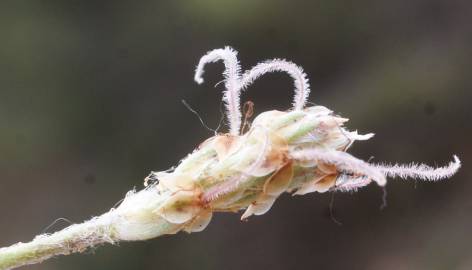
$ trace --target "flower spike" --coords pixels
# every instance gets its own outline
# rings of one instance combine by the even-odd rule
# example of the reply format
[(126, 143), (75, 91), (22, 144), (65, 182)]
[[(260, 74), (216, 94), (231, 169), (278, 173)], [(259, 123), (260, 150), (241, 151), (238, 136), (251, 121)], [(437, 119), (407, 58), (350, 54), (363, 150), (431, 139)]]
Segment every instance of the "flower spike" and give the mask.
[[(226, 87), (223, 98), (226, 105), (231, 134), (216, 134), (202, 143), (176, 166), (169, 170), (154, 172), (145, 179), (145, 188), (139, 191), (131, 190), (119, 204), (106, 213), (79, 224), (72, 225), (56, 233), (39, 235), (27, 243), (19, 243), (0, 249), (0, 269), (10, 269), (24, 265), (37, 263), (57, 255), (82, 252), (91, 247), (106, 243), (117, 243), (121, 241), (139, 241), (184, 231), (189, 233), (202, 231), (210, 222), (214, 213), (245, 211), (241, 218), (246, 219), (253, 215), (264, 215), (284, 192), (300, 195), (314, 192), (343, 191), (355, 191), (373, 182), (384, 187), (388, 176), (405, 178), (409, 177), (432, 181), (450, 177), (457, 172), (461, 165), (459, 158), (454, 155), (454, 161), (445, 167), (435, 168), (424, 165), (394, 165), (372, 164), (352, 156), (346, 152), (354, 141), (370, 139), (374, 134), (359, 135), (356, 131), (350, 133), (343, 124), (349, 120), (338, 116), (322, 105), (304, 108), (309, 92), (308, 80), (300, 67), (288, 61), (276, 59), (258, 64), (241, 76), (236, 51), (229, 47), (211, 51), (202, 57), (196, 69), (195, 81), (202, 84), (205, 65), (222, 59), (225, 65), (224, 80)], [(287, 111), (273, 110), (261, 113), (253, 121), (248, 131), (240, 135), (241, 118), (240, 103), (240, 92), (261, 76), (273, 71), (285, 71), (294, 79), (295, 89), (294, 109)]]

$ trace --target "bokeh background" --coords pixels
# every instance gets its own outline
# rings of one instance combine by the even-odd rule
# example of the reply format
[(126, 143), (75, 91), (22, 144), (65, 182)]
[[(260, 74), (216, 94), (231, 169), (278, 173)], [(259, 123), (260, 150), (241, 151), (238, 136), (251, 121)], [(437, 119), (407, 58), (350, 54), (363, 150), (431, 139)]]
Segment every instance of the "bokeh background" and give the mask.
[[(68, 225), (63, 219), (46, 228), (58, 217), (78, 222), (107, 211), (132, 187), (141, 188), (143, 179), (151, 170), (164, 170), (174, 165), (204, 139), (212, 135), (182, 103), (182, 98), (195, 109), (209, 126), (216, 127), (221, 117), (221, 83), (222, 63), (208, 66), (205, 85), (199, 86), (193, 82), (193, 71), (200, 57), (208, 50), (230, 45), (238, 50), (243, 67), (248, 68), (262, 60), (276, 57), (289, 59), (304, 67), (312, 83), (311, 102), (324, 105), (352, 120), (346, 125), (351, 129), (378, 134), (369, 141), (356, 143), (350, 152), (361, 158), (392, 162), (422, 161), (432, 165), (444, 165), (457, 153), (465, 164), (456, 176), (446, 182), (430, 183), (392, 179), (388, 185), (388, 207), (381, 211), (382, 190), (373, 184), (354, 194), (335, 193), (332, 215), (329, 210), (332, 194), (313, 194), (300, 197), (283, 196), (268, 214), (242, 222), (236, 214), (218, 214), (204, 232), (190, 235), (183, 233), (147, 241), (104, 246), (82, 254), (57, 258), (25, 269), (275, 269), (472, 269), (472, 184), (470, 164), (472, 160), (472, 75), (472, 2), (465, 0), (352, 1), (338, 0), (288, 1), (243, 0), (235, 1), (207, 0), (169, 1), (1, 1), (0, 13), (0, 246), (29, 240), (38, 233), (55, 231)], [(286, 74), (271, 74), (259, 79), (242, 97), (254, 102), (257, 113), (272, 109), (289, 109), (292, 95), (292, 82)], [(333, 216), (343, 224), (338, 226)]]

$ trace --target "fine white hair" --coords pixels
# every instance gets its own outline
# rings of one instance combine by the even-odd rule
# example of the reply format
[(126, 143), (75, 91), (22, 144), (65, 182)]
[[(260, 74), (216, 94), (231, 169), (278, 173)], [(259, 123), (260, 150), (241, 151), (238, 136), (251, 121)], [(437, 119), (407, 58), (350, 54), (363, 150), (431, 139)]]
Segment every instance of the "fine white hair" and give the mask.
[(387, 183), (384, 174), (379, 170), (369, 164), (368, 163), (354, 157), (346, 152), (331, 150), (307, 149), (305, 150), (300, 150), (293, 153), (292, 157), (299, 160), (317, 160), (318, 162), (322, 162), (335, 165), (339, 170), (361, 175), (365, 176), (374, 181), (379, 185), (383, 186)]
[(231, 135), (239, 135), (240, 133), (242, 115), (240, 105), (240, 98), (241, 92), (253, 83), (258, 78), (267, 73), (280, 71), (288, 73), (294, 80), (295, 91), (293, 105), (293, 110), (301, 110), (304, 108), (310, 92), (309, 83), (307, 77), (302, 68), (291, 62), (281, 59), (273, 59), (258, 64), (241, 75), (241, 70), (239, 62), (237, 58), (237, 51), (227, 46), (222, 49), (217, 49), (207, 52), (200, 60), (196, 68), (194, 79), (198, 84), (204, 83), (203, 76), (205, 64), (216, 62), (222, 60), (225, 66), (224, 77), (225, 88), (223, 98), (226, 108), (230, 131)]
[(195, 71), (194, 80), (199, 84), (203, 83), (203, 80), (202, 76), (204, 72), (204, 68), (206, 64), (215, 62), (222, 60), (225, 66), (224, 77), (225, 86), (226, 90), (224, 92), (223, 99), (226, 107), (228, 120), (230, 127), (230, 133), (233, 135), (239, 135), (239, 131), (241, 124), (241, 119), (242, 115), (240, 111), (240, 66), (237, 57), (237, 51), (228, 46), (222, 49), (217, 49), (210, 51), (200, 59)]
[(244, 73), (241, 79), (241, 89), (244, 89), (251, 85), (254, 81), (264, 74), (279, 71), (288, 73), (292, 77), (294, 81), (295, 93), (293, 103), (293, 108), (296, 110), (301, 110), (304, 108), (310, 92), (309, 83), (307, 77), (302, 68), (291, 62), (283, 59), (272, 59), (258, 64), (249, 70)]
[(363, 186), (367, 184), (366, 180), (371, 179), (381, 186), (385, 186), (386, 182), (385, 177), (399, 177), (404, 179), (409, 178), (419, 179), (429, 181), (436, 181), (442, 179), (448, 178), (455, 174), (461, 166), (461, 162), (455, 154), (453, 159), (447, 166), (435, 168), (424, 164), (417, 164), (413, 163), (405, 165), (399, 165), (371, 164), (356, 158), (345, 152), (332, 150), (306, 149), (297, 151), (292, 154), (293, 159), (304, 160), (315, 160), (336, 165), (341, 172), (348, 172), (360, 175), (367, 178), (359, 178), (358, 181), (347, 181), (344, 188), (342, 185), (340, 189), (349, 190)]
[(373, 166), (381, 171), (385, 175), (390, 177), (411, 178), (419, 179), (429, 181), (436, 181), (441, 179), (448, 178), (455, 174), (461, 166), (461, 162), (455, 154), (453, 157), (454, 160), (450, 162), (447, 166), (435, 168), (424, 164), (417, 164), (413, 163), (405, 165), (401, 165), (397, 164), (391, 165), (379, 164)]

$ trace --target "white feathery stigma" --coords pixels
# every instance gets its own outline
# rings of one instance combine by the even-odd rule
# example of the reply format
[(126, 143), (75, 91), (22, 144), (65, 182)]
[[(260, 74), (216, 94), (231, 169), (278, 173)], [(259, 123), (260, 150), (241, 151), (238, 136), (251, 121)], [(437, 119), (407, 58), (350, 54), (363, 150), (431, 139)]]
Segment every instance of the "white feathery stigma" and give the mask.
[(361, 160), (354, 157), (346, 152), (330, 150), (311, 149), (307, 149), (303, 150), (296, 151), (292, 153), (292, 157), (299, 160), (315, 160), (334, 165), (341, 171), (367, 177), (372, 180), (375, 181), (378, 185), (383, 186), (387, 183), (384, 175), (378, 170), (374, 167), (367, 163)]
[(230, 134), (235, 135), (240, 135), (241, 120), (242, 116), (240, 106), (240, 98), (241, 92), (253, 83), (257, 79), (266, 73), (277, 72), (285, 72), (289, 74), (294, 81), (295, 91), (293, 106), (294, 110), (301, 110), (304, 108), (310, 92), (309, 83), (307, 77), (302, 68), (291, 62), (281, 59), (272, 59), (258, 64), (241, 75), (241, 70), (237, 56), (237, 51), (228, 46), (222, 49), (217, 49), (210, 51), (201, 58), (197, 66), (195, 73), (194, 80), (199, 84), (203, 83), (203, 78), (204, 68), (207, 63), (213, 63), (219, 60), (223, 60), (225, 66), (224, 77), (225, 87), (223, 99), (226, 105), (228, 121), (230, 126)]
[(223, 99), (226, 105), (228, 121), (230, 125), (230, 133), (233, 135), (239, 135), (239, 129), (241, 125), (240, 98), (240, 66), (237, 57), (237, 51), (228, 46), (222, 49), (216, 49), (209, 52), (201, 58), (196, 68), (194, 79), (199, 85), (204, 81), (202, 77), (205, 65), (209, 63), (213, 63), (222, 60), (225, 66), (224, 76), (225, 88)]
[(417, 164), (413, 163), (406, 165), (401, 165), (397, 164), (393, 165), (377, 164), (373, 166), (387, 176), (392, 177), (399, 177), (404, 179), (408, 178), (412, 178), (430, 181), (436, 181), (441, 179), (448, 178), (455, 174), (461, 166), (461, 162), (455, 154), (453, 157), (454, 161), (451, 161), (447, 166), (435, 168), (424, 164)]
[(294, 81), (295, 93), (293, 103), (293, 108), (296, 110), (301, 110), (304, 108), (310, 92), (309, 83), (307, 77), (302, 68), (291, 62), (283, 59), (273, 59), (258, 64), (249, 70), (244, 73), (241, 79), (241, 89), (244, 89), (251, 85), (253, 82), (261, 76), (267, 73), (277, 72), (286, 72), (292, 77)]

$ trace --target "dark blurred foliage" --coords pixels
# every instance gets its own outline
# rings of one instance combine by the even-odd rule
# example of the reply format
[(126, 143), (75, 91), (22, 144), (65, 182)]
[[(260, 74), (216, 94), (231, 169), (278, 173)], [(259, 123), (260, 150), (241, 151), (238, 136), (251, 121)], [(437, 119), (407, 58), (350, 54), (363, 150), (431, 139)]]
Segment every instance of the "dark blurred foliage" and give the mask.
[[(404, 269), (472, 269), (471, 225), (472, 221), (471, 173), (472, 97), (472, 3), (466, 0), (350, 1), (334, 0), (288, 1), (243, 0), (235, 1), (207, 0), (167, 1), (39, 1), (3, 1), (0, 6), (0, 246), (29, 240), (61, 216), (76, 223), (108, 210), (132, 187), (142, 188), (142, 179), (152, 170), (164, 170), (174, 165), (197, 145), (211, 135), (181, 103), (183, 98), (198, 112), (209, 126), (216, 127), (221, 115), (221, 85), (212, 87), (221, 80), (222, 63), (209, 66), (206, 75), (207, 83), (200, 87), (193, 82), (193, 71), (198, 60), (208, 50), (230, 45), (239, 50), (243, 67), (247, 68), (264, 59), (277, 57), (289, 59), (304, 67), (312, 82), (311, 102), (326, 106), (349, 119), (348, 128), (377, 134), (370, 142), (357, 142), (350, 152), (359, 157), (376, 161), (400, 162), (423, 161), (432, 165), (445, 165), (457, 153), (465, 165), (453, 179), (437, 183), (391, 180), (388, 186), (388, 207), (381, 211), (382, 191), (374, 184), (354, 194), (335, 193), (332, 215), (328, 208), (333, 194), (313, 194), (301, 197), (283, 196), (268, 214), (242, 222), (236, 214), (218, 214), (205, 232), (189, 235), (184, 233), (147, 241), (100, 247), (84, 254), (61, 257), (27, 269)], [(266, 75), (243, 95), (243, 100), (253, 100), (257, 113), (271, 109), (289, 109), (293, 84), (285, 74)], [(52, 232), (66, 226), (67, 222), (60, 221), (45, 231)], [(343, 225), (333, 222), (333, 214)]]

